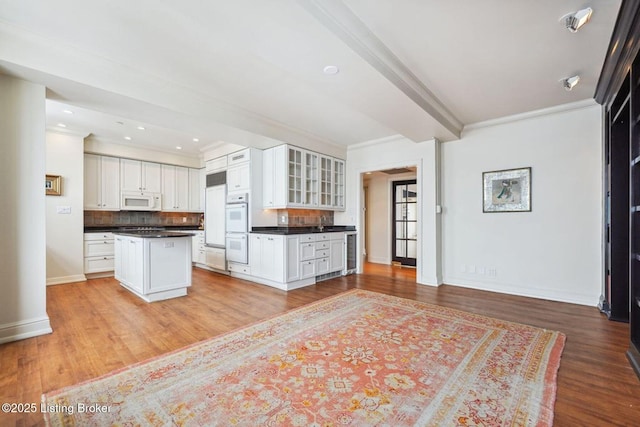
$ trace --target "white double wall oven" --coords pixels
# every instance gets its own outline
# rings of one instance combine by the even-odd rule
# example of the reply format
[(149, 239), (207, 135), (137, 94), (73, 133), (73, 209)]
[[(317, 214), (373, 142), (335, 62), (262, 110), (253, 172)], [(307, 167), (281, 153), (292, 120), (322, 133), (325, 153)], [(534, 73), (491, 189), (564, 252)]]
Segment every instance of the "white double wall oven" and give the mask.
[(245, 192), (241, 194), (236, 194), (228, 195), (225, 210), (226, 236), (226, 251), (227, 261), (243, 264), (248, 264), (248, 196)]

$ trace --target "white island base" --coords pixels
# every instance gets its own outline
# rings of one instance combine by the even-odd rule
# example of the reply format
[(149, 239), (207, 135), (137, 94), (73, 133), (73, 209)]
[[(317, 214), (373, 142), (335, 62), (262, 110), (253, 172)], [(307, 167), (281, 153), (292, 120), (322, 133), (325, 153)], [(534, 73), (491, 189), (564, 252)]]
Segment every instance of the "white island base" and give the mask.
[(191, 286), (191, 275), (192, 271), (191, 258), (192, 253), (191, 234), (166, 232), (132, 232), (128, 233), (116, 233), (115, 240), (115, 278), (127, 289), (147, 302), (153, 302), (187, 295), (187, 287)]

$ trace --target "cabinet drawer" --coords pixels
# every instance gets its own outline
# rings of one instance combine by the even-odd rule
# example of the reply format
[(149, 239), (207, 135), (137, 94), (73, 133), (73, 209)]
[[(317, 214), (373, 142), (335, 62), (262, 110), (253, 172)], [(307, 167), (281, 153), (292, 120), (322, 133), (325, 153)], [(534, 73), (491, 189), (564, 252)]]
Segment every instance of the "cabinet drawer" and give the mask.
[(315, 242), (316, 240), (316, 235), (310, 234), (306, 234), (304, 235), (299, 235), (300, 243), (312, 242)]
[(321, 241), (330, 240), (330, 237), (328, 233), (320, 233), (316, 235), (316, 241)]
[(237, 264), (229, 263), (227, 267), (229, 271), (247, 274), (251, 274), (251, 270), (249, 266), (247, 265), (241, 265)]
[(316, 275), (316, 261), (314, 260), (308, 260), (310, 261), (306, 261), (300, 262), (300, 279), (310, 278), (311, 277), (315, 277)]
[(330, 251), (327, 249), (324, 249), (316, 251), (316, 258), (322, 258), (329, 257), (330, 255)]
[(345, 233), (341, 232), (335, 232), (333, 233), (328, 233), (330, 241), (331, 240), (344, 240)]
[(315, 243), (315, 247), (316, 251), (324, 250), (326, 249), (328, 250), (330, 246), (329, 242), (327, 241), (320, 241), (322, 242), (317, 242)]
[(328, 257), (324, 258), (320, 258), (315, 260), (316, 264), (316, 275), (320, 275), (328, 273), (330, 269), (329, 266), (330, 266), (329, 259)]
[(84, 241), (84, 257), (101, 256), (105, 256), (114, 255), (114, 240), (113, 239), (109, 240), (100, 240)]
[(109, 271), (114, 271), (114, 256), (104, 256), (102, 257), (89, 257), (84, 259), (84, 273), (93, 273)]
[(310, 260), (316, 258), (316, 251), (315, 247), (316, 243), (312, 242), (307, 242), (309, 243), (301, 243), (299, 247), (299, 251), (300, 259), (301, 261)]
[(109, 239), (113, 240), (115, 238), (114, 237), (113, 233), (109, 232), (103, 232), (99, 233), (84, 233), (84, 239), (85, 241), (94, 240), (109, 240)]

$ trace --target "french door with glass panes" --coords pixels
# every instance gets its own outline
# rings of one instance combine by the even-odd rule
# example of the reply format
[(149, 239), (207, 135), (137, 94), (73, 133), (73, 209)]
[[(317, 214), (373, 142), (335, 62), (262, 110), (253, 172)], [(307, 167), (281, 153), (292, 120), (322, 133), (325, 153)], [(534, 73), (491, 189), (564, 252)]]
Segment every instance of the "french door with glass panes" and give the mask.
[(417, 248), (417, 185), (416, 180), (393, 181), (393, 193), (392, 197), (393, 211), (392, 217), (393, 222), (392, 243), (392, 260), (403, 265), (416, 266)]

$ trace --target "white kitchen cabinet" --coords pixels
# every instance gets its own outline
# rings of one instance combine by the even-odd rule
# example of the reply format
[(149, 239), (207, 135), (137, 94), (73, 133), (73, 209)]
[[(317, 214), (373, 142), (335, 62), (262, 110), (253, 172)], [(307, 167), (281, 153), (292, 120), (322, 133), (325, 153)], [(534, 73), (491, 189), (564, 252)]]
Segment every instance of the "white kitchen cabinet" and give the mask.
[(115, 239), (115, 278), (120, 282), (136, 292), (140, 294), (144, 293), (143, 273), (144, 263), (144, 254), (143, 239), (134, 237), (116, 236)]
[(343, 273), (345, 260), (344, 233), (340, 232), (320, 233), (285, 235), (251, 233), (249, 241), (249, 260), (251, 267), (247, 272), (229, 268), (231, 272), (245, 273), (241, 277), (285, 290), (289, 290), (312, 284), (319, 280), (335, 277)]
[(251, 274), (257, 277), (277, 282), (285, 282), (285, 240), (283, 235), (259, 234), (251, 234), (249, 242), (249, 260), (251, 267)]
[(337, 159), (311, 151), (286, 145), (265, 149), (263, 156), (263, 208), (315, 208), (335, 210), (344, 208), (344, 184), (345, 164), (343, 160)]
[(329, 233), (331, 241), (329, 241), (330, 249), (329, 253), (330, 259), (329, 271), (332, 272), (340, 271), (344, 270), (345, 266), (345, 242), (344, 233)]
[(319, 206), (323, 208), (331, 208), (333, 199), (332, 194), (333, 163), (333, 159), (325, 156), (320, 156), (320, 181), (319, 186), (320, 190), (319, 199)]
[(263, 200), (264, 208), (270, 209), (273, 208), (283, 208), (287, 206), (287, 178), (286, 170), (287, 166), (286, 159), (286, 152), (287, 148), (284, 144), (264, 151), (263, 156)]
[(108, 232), (98, 232), (94, 233), (84, 233), (84, 274), (92, 274), (101, 273), (101, 276), (108, 276), (110, 272), (114, 271), (114, 237), (112, 233)]
[(191, 259), (191, 236), (151, 237), (141, 237), (116, 233), (115, 240), (115, 278), (125, 287), (147, 302), (151, 302), (186, 295), (186, 288), (191, 285), (191, 274), (192, 270)]
[(333, 163), (332, 196), (333, 196), (332, 207), (337, 210), (345, 210), (345, 161), (338, 159), (333, 159)]
[(313, 260), (301, 261), (300, 264), (300, 279), (304, 279), (313, 278), (316, 276), (316, 263), (315, 259), (311, 259)]
[(193, 231), (192, 246), (192, 263), (197, 264), (205, 265), (206, 261), (205, 244), (204, 231)]
[(227, 166), (227, 156), (223, 156), (215, 159), (207, 160), (205, 163), (205, 173), (209, 173), (222, 171), (226, 170)]
[(122, 191), (131, 191), (162, 192), (162, 180), (161, 165), (157, 163), (146, 162), (128, 159), (121, 159), (121, 187)]
[(251, 159), (251, 148), (247, 148), (227, 155), (227, 166), (230, 167), (245, 163), (249, 163)]
[(204, 200), (206, 184), (206, 175), (204, 169), (199, 169), (189, 168), (189, 201), (188, 210), (192, 212), (203, 212), (205, 204)]
[(84, 154), (84, 210), (120, 210), (120, 159), (114, 157)]
[(303, 261), (314, 259), (316, 258), (315, 251), (315, 242), (302, 242), (299, 244), (300, 256), (300, 260)]
[(251, 176), (250, 163), (245, 163), (239, 165), (228, 168), (226, 177), (227, 181), (227, 193), (242, 192), (248, 192), (250, 189)]
[(285, 239), (286, 260), (285, 269), (285, 278), (286, 282), (292, 282), (300, 279), (300, 235), (288, 235)]
[(309, 151), (303, 151), (304, 159), (304, 183), (303, 204), (306, 206), (315, 207), (319, 205), (319, 154)]
[(184, 212), (189, 210), (189, 169), (185, 167), (166, 165), (161, 165), (162, 187), (162, 211), (179, 211)]

